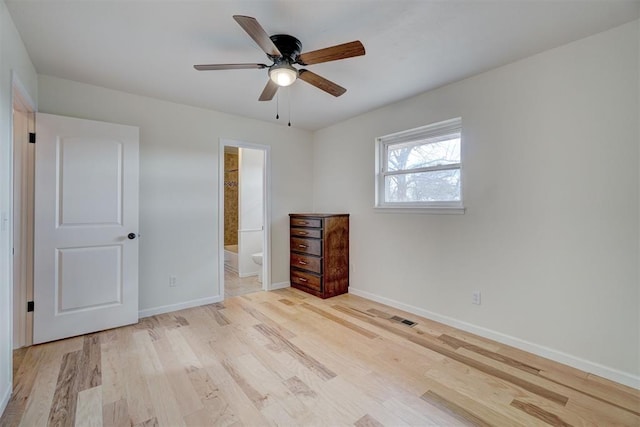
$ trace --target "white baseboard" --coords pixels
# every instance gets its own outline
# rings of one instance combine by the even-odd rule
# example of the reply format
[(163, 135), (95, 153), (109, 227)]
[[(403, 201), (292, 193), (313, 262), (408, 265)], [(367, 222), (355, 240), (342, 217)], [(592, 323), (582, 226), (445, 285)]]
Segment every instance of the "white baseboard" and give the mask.
[(290, 282), (286, 281), (287, 282), (272, 283), (269, 289), (270, 290), (274, 290), (281, 289), (285, 288), (290, 287)]
[(552, 360), (586, 372), (594, 374), (636, 389), (640, 389), (640, 376), (635, 375), (602, 365), (540, 345), (485, 328), (478, 326), (407, 304), (349, 286), (349, 293), (381, 303), (423, 317), (499, 342)]
[[(192, 300), (180, 303), (167, 305), (153, 308), (139, 310), (139, 318), (143, 318), (175, 311), (214, 303), (221, 302), (225, 299), (220, 296), (214, 296), (200, 299)], [(272, 283), (269, 290), (275, 290), (289, 287), (291, 283), (287, 282)]]
[(1, 400), (0, 401), (0, 417), (3, 413), (7, 406), (12, 394), (12, 384), (10, 381), (6, 386), (4, 395), (3, 395)]
[(204, 305), (223, 301), (223, 297), (219, 296), (213, 296), (215, 297), (210, 297), (193, 300), (188, 301), (180, 303), (167, 305), (153, 308), (145, 309), (139, 311), (139, 318), (143, 318), (151, 316), (180, 310)]
[(238, 276), (241, 278), (245, 278), (248, 277), (257, 276), (259, 275), (257, 271), (255, 272), (251, 272), (240, 274), (238, 272)]

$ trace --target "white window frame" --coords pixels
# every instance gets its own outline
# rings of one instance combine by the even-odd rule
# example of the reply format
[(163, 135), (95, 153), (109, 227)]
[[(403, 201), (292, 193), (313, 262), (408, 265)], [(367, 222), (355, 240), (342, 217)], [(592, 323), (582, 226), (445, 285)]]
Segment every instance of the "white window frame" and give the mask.
[[(448, 213), (461, 214), (465, 212), (463, 204), (463, 174), (462, 143), (462, 119), (458, 117), (424, 126), (376, 138), (375, 185), (375, 209), (388, 212), (412, 212), (435, 213)], [(410, 172), (415, 173), (442, 170), (451, 170), (460, 169), (460, 201), (406, 202), (385, 202), (385, 177)], [(388, 162), (387, 155), (389, 146), (414, 141), (446, 135), (454, 132), (461, 132), (461, 156), (460, 163), (450, 165), (411, 169), (396, 171), (388, 171)]]

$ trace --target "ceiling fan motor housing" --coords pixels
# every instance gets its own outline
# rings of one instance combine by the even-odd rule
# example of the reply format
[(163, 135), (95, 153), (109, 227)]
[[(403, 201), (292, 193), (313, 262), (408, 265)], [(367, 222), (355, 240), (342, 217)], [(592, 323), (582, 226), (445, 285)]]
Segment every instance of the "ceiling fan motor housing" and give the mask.
[[(276, 34), (269, 37), (276, 46), (281, 53), (283, 59), (289, 60), (290, 63), (294, 63), (301, 52), (302, 48), (302, 44), (299, 39), (290, 35), (284, 34)], [(278, 62), (279, 57), (270, 55), (268, 55), (274, 62)]]

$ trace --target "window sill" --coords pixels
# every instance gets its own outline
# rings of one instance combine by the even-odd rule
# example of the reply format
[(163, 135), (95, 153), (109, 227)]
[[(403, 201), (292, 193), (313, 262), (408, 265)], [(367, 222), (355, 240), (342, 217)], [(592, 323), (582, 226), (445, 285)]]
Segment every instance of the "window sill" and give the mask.
[(425, 214), (455, 214), (460, 215), (465, 214), (467, 208), (461, 207), (416, 207), (414, 206), (410, 207), (388, 206), (374, 206), (374, 211), (381, 213), (402, 213)]

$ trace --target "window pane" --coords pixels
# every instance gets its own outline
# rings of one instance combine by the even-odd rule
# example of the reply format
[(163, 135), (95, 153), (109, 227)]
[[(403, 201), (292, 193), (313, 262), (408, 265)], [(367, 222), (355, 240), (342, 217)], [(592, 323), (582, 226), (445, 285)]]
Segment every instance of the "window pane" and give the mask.
[(460, 132), (422, 140), (405, 143), (389, 145), (387, 148), (387, 171), (395, 171), (454, 164), (460, 163)]
[(460, 169), (435, 171), (388, 176), (385, 177), (385, 202), (393, 203), (402, 202), (427, 202), (450, 201), (460, 201)]

